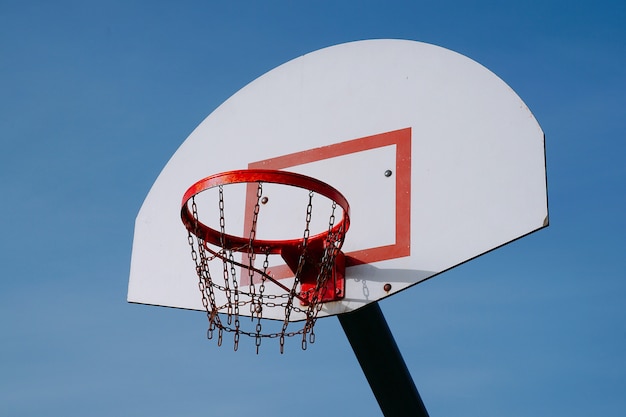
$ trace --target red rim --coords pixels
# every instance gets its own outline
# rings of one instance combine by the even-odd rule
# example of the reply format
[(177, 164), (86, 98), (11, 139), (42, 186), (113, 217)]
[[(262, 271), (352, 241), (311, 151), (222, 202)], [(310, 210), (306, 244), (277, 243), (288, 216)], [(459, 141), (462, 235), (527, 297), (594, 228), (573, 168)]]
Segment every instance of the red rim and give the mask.
[[(206, 190), (223, 185), (239, 183), (253, 183), (257, 182), (282, 184), (308, 190), (324, 196), (332, 200), (343, 209), (343, 215), (340, 221), (331, 229), (332, 234), (341, 231), (345, 234), (349, 227), (349, 205), (347, 200), (338, 190), (327, 184), (314, 178), (291, 172), (275, 170), (251, 169), (230, 171), (213, 175), (200, 180), (191, 186), (185, 193), (182, 200), (181, 215), (182, 220), (187, 230), (205, 241), (222, 247), (222, 233), (198, 221), (196, 228), (193, 214), (190, 210), (188, 203), (191, 198)], [(283, 240), (254, 240), (252, 247), (254, 253), (280, 253), (284, 247), (297, 247), (303, 243), (303, 238)], [(242, 237), (223, 234), (223, 247), (228, 250), (236, 250), (243, 247), (248, 247), (251, 239)], [(309, 243), (324, 241), (330, 232), (327, 230), (323, 232), (308, 238)]]

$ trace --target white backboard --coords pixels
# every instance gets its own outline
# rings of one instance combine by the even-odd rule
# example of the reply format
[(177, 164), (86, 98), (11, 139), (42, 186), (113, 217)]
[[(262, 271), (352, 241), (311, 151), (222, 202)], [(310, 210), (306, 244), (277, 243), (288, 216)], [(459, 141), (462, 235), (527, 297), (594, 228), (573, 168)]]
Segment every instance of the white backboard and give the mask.
[[(128, 296), (129, 302), (203, 310), (185, 228), (180, 219), (181, 198), (189, 186), (202, 178), (224, 171), (252, 168), (280, 169), (306, 174), (330, 184), (346, 196), (351, 206), (351, 224), (343, 249), (349, 259), (344, 300), (325, 304), (319, 316), (343, 313), (388, 296), (548, 225), (543, 131), (525, 104), (508, 85), (480, 64), (450, 50), (419, 42), (399, 40), (368, 40), (329, 47), (289, 61), (248, 84), (208, 116), (183, 143), (156, 180), (138, 214), (135, 227)], [(292, 213), (291, 200), (272, 190), (268, 211), (275, 210), (274, 220)], [(301, 237), (302, 229), (282, 220), (266, 224), (263, 233)], [(229, 205), (228, 224), (244, 233), (243, 210), (250, 204), (243, 199)]]

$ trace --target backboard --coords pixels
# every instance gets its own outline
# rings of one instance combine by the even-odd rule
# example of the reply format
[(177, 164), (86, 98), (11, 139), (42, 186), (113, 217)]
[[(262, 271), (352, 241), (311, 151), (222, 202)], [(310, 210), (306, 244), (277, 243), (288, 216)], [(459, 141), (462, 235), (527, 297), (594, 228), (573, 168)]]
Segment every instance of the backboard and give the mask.
[[(543, 131), (525, 104), (510, 87), (483, 66), (450, 50), (420, 42), (399, 40), (367, 40), (329, 47), (291, 60), (250, 83), (217, 108), (186, 139), (161, 172), (147, 196), (136, 219), (128, 294), (128, 302), (200, 310), (204, 310), (198, 291), (198, 281), (190, 257), (187, 232), (180, 219), (181, 200), (187, 189), (199, 179), (221, 172), (245, 169), (269, 169), (290, 171), (316, 178), (339, 190), (350, 203), (350, 226), (342, 249), (346, 256), (345, 298), (324, 304), (319, 316), (334, 315), (354, 310), (395, 293), (548, 225)], [(266, 186), (263, 191), (266, 201), (259, 216), (259, 233), (270, 238), (299, 237), (302, 233), (302, 214), (307, 202), (285, 186)], [(252, 200), (245, 186), (227, 197), (229, 231), (245, 235)], [(323, 229), (328, 221), (323, 202), (315, 203), (312, 229)], [(290, 271), (277, 261), (269, 267), (275, 279), (289, 281)], [(205, 204), (209, 217), (220, 221), (209, 195)], [(274, 317), (270, 311), (266, 318), (281, 318), (279, 310)], [(295, 313), (291, 320), (303, 320)]]

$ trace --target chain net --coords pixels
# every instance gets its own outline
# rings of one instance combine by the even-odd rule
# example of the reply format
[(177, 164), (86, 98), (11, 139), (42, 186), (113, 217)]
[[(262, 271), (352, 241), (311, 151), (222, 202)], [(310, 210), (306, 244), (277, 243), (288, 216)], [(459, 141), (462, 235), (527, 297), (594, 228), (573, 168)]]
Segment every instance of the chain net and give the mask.
[[(328, 225), (328, 233), (321, 252), (319, 262), (314, 290), (309, 292), (305, 298), (300, 290), (301, 280), (306, 266), (305, 257), (310, 255), (308, 248), (314, 193), (309, 191), (299, 259), (292, 284), (288, 286), (270, 276), (268, 272), (270, 254), (261, 252), (254, 247), (263, 183), (258, 182), (252, 222), (249, 232), (249, 244), (233, 249), (225, 249), (225, 218), (223, 186), (219, 185), (220, 245), (213, 245), (203, 240), (198, 230), (198, 208), (194, 197), (190, 200), (194, 223), (188, 230), (188, 241), (198, 280), (198, 286), (208, 320), (207, 339), (216, 339), (219, 347), (228, 333), (233, 337), (234, 351), (238, 350), (241, 335), (254, 339), (257, 355), (264, 339), (277, 339), (283, 354), (286, 337), (301, 336), (301, 349), (306, 350), (307, 344), (315, 341), (314, 326), (321, 307), (327, 280), (331, 278), (334, 264), (346, 234), (343, 228), (334, 231), (336, 203), (333, 202)], [(282, 323), (264, 318), (264, 309), (279, 308), (285, 312)], [(290, 322), (293, 311), (304, 316), (303, 325), (294, 331), (293, 326), (300, 326), (302, 322)], [(268, 285), (277, 285), (281, 290), (265, 293)], [(209, 266), (221, 263), (221, 265), (211, 271)], [(243, 258), (239, 254), (236, 261), (235, 253), (243, 253)]]

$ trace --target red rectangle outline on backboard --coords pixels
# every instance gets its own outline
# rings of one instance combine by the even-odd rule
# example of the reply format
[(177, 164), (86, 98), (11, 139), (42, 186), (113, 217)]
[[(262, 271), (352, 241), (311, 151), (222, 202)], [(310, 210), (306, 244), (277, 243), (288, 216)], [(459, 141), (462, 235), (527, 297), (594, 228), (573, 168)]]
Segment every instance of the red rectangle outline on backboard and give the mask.
[[(394, 145), (396, 146), (396, 163), (394, 176), (396, 181), (395, 244), (353, 251), (346, 254), (346, 267), (409, 256), (411, 239), (410, 235), (411, 199), (411, 127), (398, 130), (392, 131), (346, 141), (339, 143), (254, 162), (248, 164), (248, 169), (273, 169), (278, 170), (368, 150)], [(272, 267), (272, 274), (277, 278), (283, 278), (292, 275), (287, 265), (283, 267)], [(251, 198), (256, 199), (256, 189), (255, 185), (249, 185), (246, 201), (246, 207), (252, 204)], [(246, 210), (245, 225), (250, 226), (252, 221), (250, 210)]]

